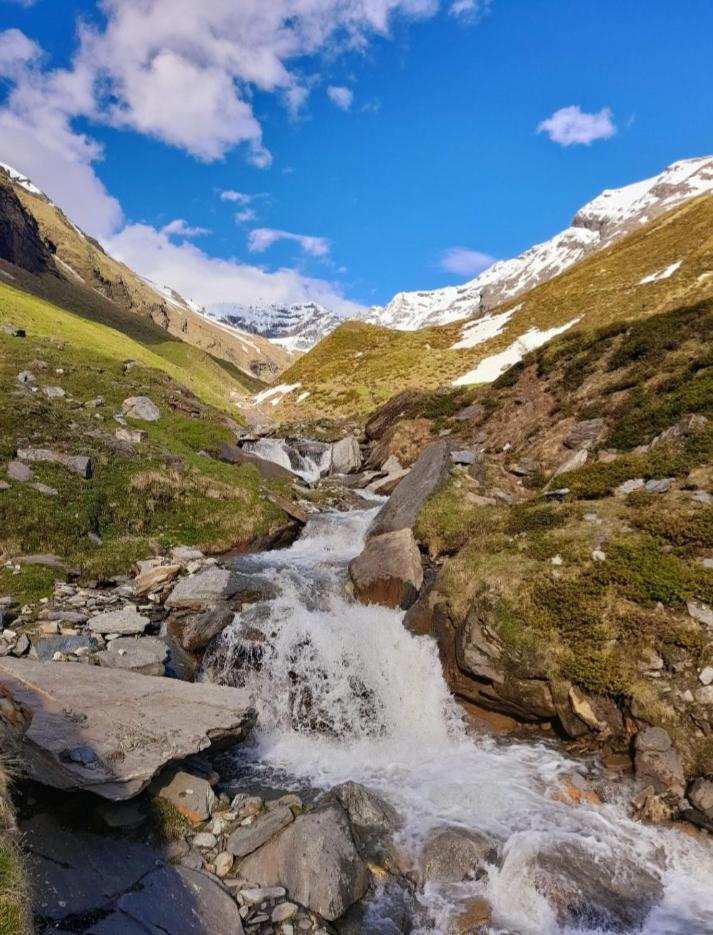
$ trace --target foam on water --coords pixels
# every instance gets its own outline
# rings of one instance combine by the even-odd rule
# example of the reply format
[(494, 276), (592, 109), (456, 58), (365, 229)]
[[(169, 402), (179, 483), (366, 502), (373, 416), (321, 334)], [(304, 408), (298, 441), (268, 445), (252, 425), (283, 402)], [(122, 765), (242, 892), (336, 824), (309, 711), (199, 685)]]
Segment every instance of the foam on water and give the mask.
[[(417, 932), (448, 932), (451, 915), (469, 896), (484, 895), (493, 905), (493, 932), (528, 935), (589, 935), (606, 932), (643, 932), (647, 935), (696, 935), (713, 932), (713, 850), (677, 831), (639, 824), (629, 819), (625, 801), (600, 806), (564, 804), (553, 797), (559, 778), (590, 767), (565, 758), (553, 744), (474, 738), (466, 734), (443, 677), (435, 643), (428, 637), (414, 637), (403, 628), (401, 612), (351, 603), (346, 592), (346, 563), (360, 551), (375, 509), (347, 514), (323, 514), (310, 521), (302, 538), (289, 549), (241, 560), (241, 566), (270, 573), (280, 588), (277, 599), (239, 614), (225, 635), (220, 652), (208, 659), (207, 673), (213, 680), (241, 686), (259, 711), (258, 742), (253, 754), (256, 769), (286, 775), (291, 781), (325, 789), (348, 779), (364, 783), (394, 805), (406, 821), (396, 843), (415, 865), (427, 834), (446, 824), (483, 831), (497, 841), (502, 859), (482, 879), (452, 886), (427, 886), (418, 896), (427, 913)], [(568, 927), (559, 924), (555, 904), (562, 887), (554, 870), (548, 878), (537, 859), (544, 852), (576, 861), (581, 853), (620, 892), (630, 896), (643, 886), (663, 886), (647, 916), (623, 927), (587, 917)], [(245, 625), (261, 630), (265, 639), (256, 644), (260, 664), (246, 667)], [(597, 874), (591, 871), (586, 886), (596, 889)]]

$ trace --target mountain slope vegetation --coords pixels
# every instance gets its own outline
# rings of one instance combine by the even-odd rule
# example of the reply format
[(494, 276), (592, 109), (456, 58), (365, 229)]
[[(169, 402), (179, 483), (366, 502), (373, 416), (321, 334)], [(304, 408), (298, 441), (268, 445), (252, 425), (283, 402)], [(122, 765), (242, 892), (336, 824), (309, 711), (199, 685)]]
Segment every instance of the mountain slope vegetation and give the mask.
[(496, 378), (500, 368), (513, 363), (552, 329), (581, 329), (626, 319), (636, 320), (713, 295), (713, 196), (700, 196), (651, 222), (604, 250), (586, 258), (562, 274), (481, 317), (413, 332), (398, 332), (359, 322), (346, 322), (280, 376), (283, 384), (296, 387), (272, 410), (286, 422), (331, 417), (361, 419), (397, 391), (408, 389), (433, 389), (460, 381), (485, 360), (492, 364), (488, 379)]

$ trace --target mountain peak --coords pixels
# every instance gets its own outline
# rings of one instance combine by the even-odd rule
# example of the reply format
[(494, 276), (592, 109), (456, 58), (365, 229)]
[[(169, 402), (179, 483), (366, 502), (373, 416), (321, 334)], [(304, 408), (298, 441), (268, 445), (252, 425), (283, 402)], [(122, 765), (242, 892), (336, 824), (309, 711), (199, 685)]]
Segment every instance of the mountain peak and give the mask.
[(400, 330), (416, 330), (426, 326), (446, 324), (485, 312), (557, 275), (585, 256), (604, 247), (685, 201), (702, 194), (713, 193), (713, 155), (676, 161), (658, 175), (617, 189), (607, 189), (577, 211), (570, 226), (549, 240), (534, 246), (516, 258), (497, 262), (474, 279), (460, 286), (451, 286), (436, 290), (398, 293), (386, 306), (370, 308), (367, 321)]
[(266, 338), (292, 352), (302, 352), (307, 351), (338, 326), (343, 319), (316, 302), (272, 303), (259, 300), (252, 303), (216, 303), (207, 307), (205, 313), (208, 317), (225, 325)]

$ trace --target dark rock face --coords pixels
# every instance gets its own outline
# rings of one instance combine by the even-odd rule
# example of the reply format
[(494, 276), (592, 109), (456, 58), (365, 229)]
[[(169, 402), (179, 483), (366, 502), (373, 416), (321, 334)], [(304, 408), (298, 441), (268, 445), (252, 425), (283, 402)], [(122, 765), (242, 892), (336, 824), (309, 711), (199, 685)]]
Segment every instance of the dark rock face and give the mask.
[(373, 441), (379, 439), (391, 425), (405, 414), (409, 407), (417, 398), (417, 394), (410, 390), (405, 390), (395, 395), (371, 415), (365, 426), (365, 433), (368, 439)]
[(413, 528), (424, 501), (445, 482), (450, 466), (450, 444), (445, 440), (439, 440), (427, 446), (412, 467), (408, 475), (401, 481), (389, 500), (377, 516), (369, 532), (370, 537), (409, 528)]
[(8, 183), (0, 175), (0, 258), (36, 274), (52, 269), (52, 252), (48, 244), (43, 241), (36, 221), (26, 210)]

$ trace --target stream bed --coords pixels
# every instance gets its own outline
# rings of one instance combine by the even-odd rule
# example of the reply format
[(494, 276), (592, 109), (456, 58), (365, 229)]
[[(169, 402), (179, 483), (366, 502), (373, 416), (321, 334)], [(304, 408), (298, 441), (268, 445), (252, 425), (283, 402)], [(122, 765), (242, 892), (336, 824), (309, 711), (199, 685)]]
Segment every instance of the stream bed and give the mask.
[[(204, 663), (203, 678), (242, 689), (259, 712), (255, 745), (237, 748), (232, 764), (237, 782), (270, 788), (324, 790), (349, 779), (363, 784), (393, 805), (404, 821), (394, 843), (417, 878), (422, 845), (437, 828), (454, 827), (482, 832), (494, 842), (494, 855), (479, 878), (451, 884), (426, 883), (417, 887), (407, 922), (395, 923), (386, 888), (370, 900), (361, 932), (446, 933), (468, 900), (483, 896), (492, 906), (491, 934), (496, 935), (591, 935), (613, 932), (659, 935), (700, 935), (713, 932), (713, 848), (677, 829), (643, 824), (630, 819), (631, 786), (588, 761), (574, 761), (563, 754), (556, 743), (470, 734), (444, 680), (434, 640), (411, 635), (402, 625), (403, 612), (355, 603), (349, 593), (347, 564), (360, 550), (379, 505), (365, 500), (364, 509), (313, 515), (301, 536), (289, 549), (236, 558), (237, 569), (268, 581), (271, 594), (242, 610)], [(606, 786), (603, 804), (563, 801), (556, 793), (565, 779)]]

